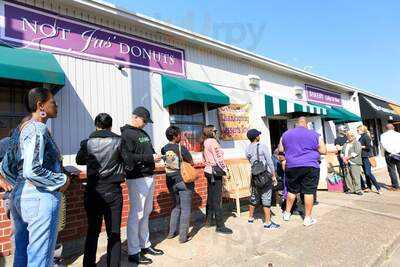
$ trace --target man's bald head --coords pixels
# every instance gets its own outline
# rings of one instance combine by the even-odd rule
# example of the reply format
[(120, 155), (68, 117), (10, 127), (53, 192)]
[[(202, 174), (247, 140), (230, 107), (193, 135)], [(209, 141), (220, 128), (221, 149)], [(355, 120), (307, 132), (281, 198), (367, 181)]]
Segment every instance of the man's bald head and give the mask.
[(307, 128), (308, 124), (307, 118), (303, 116), (299, 117), (297, 121), (297, 125)]
[(387, 128), (385, 129), (389, 131), (390, 130), (394, 130), (395, 128), (393, 124), (389, 123), (390, 124), (386, 124), (385, 128)]

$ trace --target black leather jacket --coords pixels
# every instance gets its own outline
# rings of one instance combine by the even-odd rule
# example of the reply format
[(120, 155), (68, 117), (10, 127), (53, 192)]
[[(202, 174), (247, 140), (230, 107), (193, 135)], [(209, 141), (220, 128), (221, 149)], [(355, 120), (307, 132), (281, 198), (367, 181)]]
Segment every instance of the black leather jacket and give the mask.
[(88, 187), (95, 187), (102, 185), (119, 184), (124, 181), (124, 169), (121, 154), (121, 137), (107, 130), (100, 130), (92, 133), (88, 139), (82, 141), (80, 149), (76, 157), (76, 163), (79, 165), (87, 165), (87, 169)]

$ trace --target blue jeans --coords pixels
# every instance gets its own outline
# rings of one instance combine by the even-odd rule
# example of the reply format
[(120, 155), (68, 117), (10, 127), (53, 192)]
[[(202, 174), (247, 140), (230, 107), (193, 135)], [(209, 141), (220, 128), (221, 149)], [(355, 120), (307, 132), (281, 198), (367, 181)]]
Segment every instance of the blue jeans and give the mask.
[(363, 169), (366, 179), (367, 186), (370, 190), (372, 187), (372, 183), (378, 191), (379, 190), (382, 189), (381, 188), (372, 172), (371, 165), (368, 157), (363, 157), (362, 160), (362, 164)]
[(13, 192), (11, 211), (13, 220), (15, 248), (14, 259), (14, 267), (23, 267), (27, 266), (44, 267), (53, 266), (53, 257), (58, 231), (58, 217), (60, 205), (60, 192), (51, 192), (39, 189), (29, 183), (27, 180), (18, 182)]

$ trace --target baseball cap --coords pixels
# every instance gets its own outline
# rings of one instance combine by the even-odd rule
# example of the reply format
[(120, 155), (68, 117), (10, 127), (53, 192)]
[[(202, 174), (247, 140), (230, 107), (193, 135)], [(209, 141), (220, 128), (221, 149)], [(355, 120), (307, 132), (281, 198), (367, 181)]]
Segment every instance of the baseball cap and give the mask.
[(137, 116), (143, 118), (144, 122), (147, 123), (153, 123), (153, 121), (151, 119), (149, 110), (142, 106), (135, 108), (132, 114)]
[(247, 137), (249, 140), (253, 140), (260, 135), (261, 135), (261, 132), (256, 129), (250, 129), (247, 133)]

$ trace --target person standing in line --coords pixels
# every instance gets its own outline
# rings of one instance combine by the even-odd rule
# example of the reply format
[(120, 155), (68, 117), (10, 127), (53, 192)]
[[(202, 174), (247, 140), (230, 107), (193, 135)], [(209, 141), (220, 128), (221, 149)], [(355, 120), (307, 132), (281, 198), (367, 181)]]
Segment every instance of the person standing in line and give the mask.
[(369, 158), (373, 156), (372, 146), (372, 142), (370, 134), (366, 126), (362, 125), (361, 125), (357, 127), (357, 131), (360, 136), (359, 141), (361, 145), (362, 149), (361, 155), (362, 159), (362, 167), (365, 175), (367, 187), (369, 187), (363, 191), (368, 192), (372, 190), (372, 184), (374, 185), (376, 189), (378, 194), (381, 194), (381, 188), (372, 172), (371, 164)]
[(339, 162), (340, 174), (342, 176), (343, 180), (344, 190), (345, 192), (349, 190), (347, 187), (345, 179), (346, 179), (346, 173), (347, 169), (344, 163), (341, 155), (344, 144), (346, 144), (347, 140), (347, 136), (346, 135), (349, 130), (348, 129), (345, 125), (340, 125), (338, 128), (338, 135), (335, 139), (335, 145), (337, 153), (337, 158)]
[[(0, 189), (4, 189), (3, 200), (3, 205), (8, 219), (10, 219), (10, 198), (11, 192), (13, 188), (13, 184), (10, 183), (4, 176), (5, 176), (1, 169), (0, 170)], [(0, 140), (0, 166), (2, 165), (1, 163), (5, 155), (10, 141), (10, 137), (6, 137)]]
[(46, 125), (48, 118), (57, 118), (58, 108), (51, 92), (44, 88), (34, 88), (29, 91), (27, 97), (27, 109), (32, 115), (31, 119), (20, 127), (19, 146), (21, 156), (17, 171), (19, 175), (12, 194), (12, 200), (11, 211), (14, 228), (15, 251), (14, 256), (14, 266), (41, 266), (45, 267), (53, 265), (53, 258), (57, 237), (57, 232), (61, 193), (68, 188), (70, 180), (63, 171), (60, 151), (53, 139)]
[(338, 135), (335, 139), (334, 142), (337, 152), (337, 157), (339, 164), (342, 177), (345, 178), (346, 176), (346, 172), (345, 174), (346, 168), (346, 167), (341, 156), (341, 152), (344, 145), (347, 141), (347, 137), (346, 135), (348, 131), (347, 127), (343, 125), (340, 125), (338, 128)]
[(193, 165), (193, 160), (191, 154), (186, 148), (180, 144), (181, 138), (181, 129), (175, 126), (170, 126), (166, 131), (166, 136), (169, 141), (169, 143), (162, 148), (161, 153), (164, 157), (168, 190), (170, 192), (174, 206), (171, 212), (169, 233), (167, 237), (168, 239), (174, 238), (179, 231), (179, 243), (186, 243), (189, 239), (188, 234), (189, 230), (191, 210), (194, 187), (194, 183), (185, 183), (181, 174), (180, 167), (182, 160)]
[(363, 195), (362, 188), (361, 189), (360, 179), (362, 167), (362, 156), (361, 158), (362, 150), (361, 143), (355, 139), (355, 135), (351, 132), (347, 133), (348, 142), (344, 145), (342, 157), (345, 164), (348, 168), (346, 178), (346, 183), (349, 189), (346, 193), (351, 194), (353, 193), (359, 195)]
[(87, 267), (96, 266), (96, 253), (98, 240), (102, 225), (103, 217), (105, 222), (108, 241), (107, 248), (107, 266), (111, 267), (120, 266), (121, 252), (121, 243), (120, 232), (123, 201), (121, 184), (124, 180), (124, 169), (121, 154), (121, 137), (111, 132), (112, 124), (112, 120), (111, 116), (105, 113), (100, 113), (96, 117), (94, 122), (96, 129), (87, 139), (82, 141), (80, 149), (76, 157), (76, 163), (79, 165), (87, 165), (87, 183), (84, 196), (84, 204), (88, 220), (88, 226), (84, 253), (83, 266)]
[(146, 254), (155, 255), (164, 255), (163, 251), (152, 247), (149, 238), (149, 217), (153, 208), (154, 180), (154, 175), (155, 163), (161, 161), (161, 155), (155, 153), (150, 137), (144, 130), (147, 123), (152, 123), (150, 116), (150, 112), (144, 107), (138, 107), (133, 111), (132, 120), (132, 125), (126, 125), (121, 128), (121, 143), (122, 157), (124, 162), (129, 196), (130, 208), (127, 227), (127, 232), (129, 261), (138, 264), (151, 264), (152, 260), (146, 256)]
[(254, 220), (254, 212), (256, 205), (260, 204), (262, 205), (265, 217), (264, 226), (265, 229), (273, 229), (280, 228), (280, 225), (275, 223), (271, 220), (271, 215), (270, 211), (272, 199), (273, 186), (277, 184), (274, 165), (271, 155), (266, 145), (264, 144), (260, 144), (260, 138), (261, 132), (256, 129), (252, 129), (247, 132), (247, 137), (251, 143), (247, 146), (246, 151), (246, 157), (252, 166), (256, 161), (261, 161), (268, 171), (272, 176), (272, 181), (269, 181), (263, 188), (257, 187), (252, 181), (250, 190), (251, 192), (249, 210), (249, 217), (248, 222), (253, 224)]
[(204, 172), (208, 182), (207, 195), (207, 201), (208, 209), (206, 221), (209, 225), (211, 223), (213, 216), (215, 216), (216, 226), (216, 232), (223, 234), (232, 234), (232, 230), (225, 226), (223, 215), (222, 202), (222, 190), (223, 180), (226, 176), (228, 171), (227, 167), (224, 161), (224, 154), (216, 138), (217, 131), (213, 125), (206, 125), (203, 131), (203, 157), (205, 164)]
[(303, 222), (304, 226), (310, 226), (316, 223), (316, 219), (312, 218), (312, 213), (314, 198), (314, 194), (317, 190), (320, 173), (320, 155), (325, 155), (327, 151), (326, 146), (321, 136), (316, 132), (307, 128), (308, 123), (306, 117), (300, 117), (297, 121), (297, 126), (293, 129), (288, 130), (283, 135), (279, 147), (280, 152), (284, 152), (286, 160), (286, 169), (285, 171), (288, 183), (288, 193), (286, 210), (283, 214), (283, 219), (289, 222), (291, 214), (290, 211), (298, 193), (304, 193), (305, 211), (305, 217)]
[[(390, 189), (396, 191), (400, 190), (399, 184), (400, 168), (400, 133), (396, 132), (393, 124), (388, 123), (385, 127), (386, 132), (381, 135), (381, 144), (384, 150), (385, 158), (387, 165), (388, 172), (391, 179), (392, 189)], [(397, 167), (397, 173), (395, 172)]]

